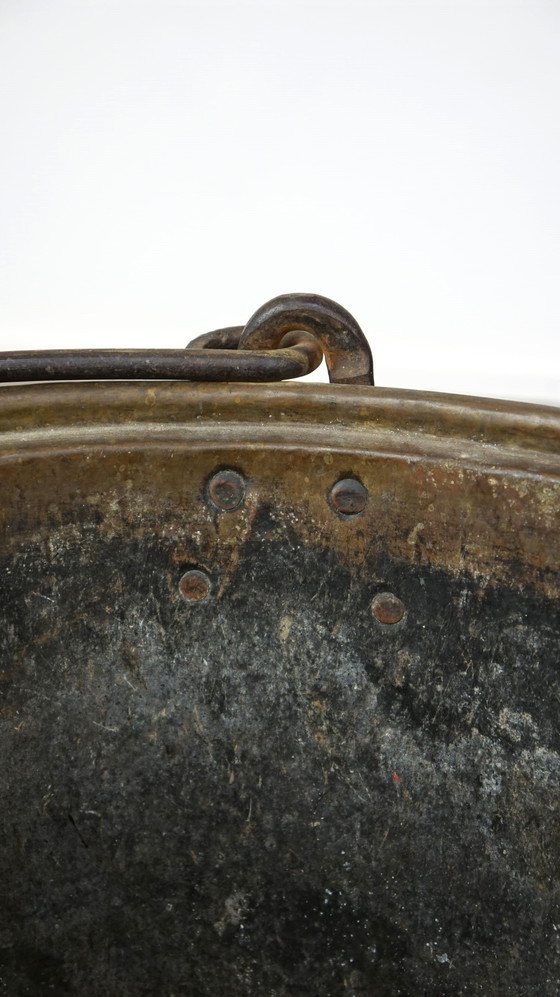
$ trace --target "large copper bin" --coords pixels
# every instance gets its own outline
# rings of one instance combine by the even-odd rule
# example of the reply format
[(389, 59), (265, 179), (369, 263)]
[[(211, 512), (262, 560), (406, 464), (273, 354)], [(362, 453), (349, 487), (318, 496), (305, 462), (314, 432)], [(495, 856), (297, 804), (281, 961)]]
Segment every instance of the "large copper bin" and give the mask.
[(89, 997), (390, 997), (555, 996), (560, 992), (560, 572), (560, 410), (505, 402), (349, 385), (135, 382), (9, 386), (0, 392), (1, 587), (0, 784), (0, 991), (8, 997), (58, 995)]

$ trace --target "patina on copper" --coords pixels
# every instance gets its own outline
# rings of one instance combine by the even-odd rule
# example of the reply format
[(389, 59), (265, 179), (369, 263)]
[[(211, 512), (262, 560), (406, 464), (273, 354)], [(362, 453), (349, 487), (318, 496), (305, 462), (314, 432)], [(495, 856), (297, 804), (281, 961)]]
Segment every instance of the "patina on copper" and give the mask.
[[(336, 997), (556, 996), (560, 969), (558, 937), (560, 890), (560, 674), (558, 660), (560, 629), (560, 410), (538, 406), (341, 384), (218, 384), (141, 382), (7, 386), (0, 391), (0, 790), (2, 795), (0, 851), (0, 979), (9, 993), (115, 997), (161, 993), (201, 997), (313, 994)], [(333, 486), (347, 480), (359, 482), (368, 498), (358, 515), (340, 515), (331, 500)], [(208, 487), (232, 471), (242, 481), (243, 499), (234, 509), (219, 509)]]

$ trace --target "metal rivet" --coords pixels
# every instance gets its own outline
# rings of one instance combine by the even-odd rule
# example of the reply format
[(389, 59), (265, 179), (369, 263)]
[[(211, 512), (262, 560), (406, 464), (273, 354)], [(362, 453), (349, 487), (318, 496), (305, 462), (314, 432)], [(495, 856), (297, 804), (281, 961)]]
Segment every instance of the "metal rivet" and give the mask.
[(193, 569), (186, 572), (181, 578), (179, 584), (179, 590), (184, 599), (189, 602), (201, 602), (205, 600), (209, 597), (211, 589), (211, 581), (207, 574), (197, 569)]
[(222, 511), (235, 511), (244, 501), (246, 485), (244, 478), (238, 473), (232, 470), (227, 469), (218, 472), (212, 476), (207, 485), (207, 492), (211, 501), (216, 507)]
[(368, 499), (368, 491), (361, 482), (353, 478), (346, 478), (340, 480), (333, 485), (330, 492), (330, 502), (335, 511), (344, 516), (349, 517), (360, 515), (365, 509)]
[(373, 600), (371, 607), (373, 614), (378, 621), (384, 624), (389, 625), (395, 624), (401, 621), (405, 613), (405, 607), (402, 601), (391, 592), (382, 592), (377, 594)]

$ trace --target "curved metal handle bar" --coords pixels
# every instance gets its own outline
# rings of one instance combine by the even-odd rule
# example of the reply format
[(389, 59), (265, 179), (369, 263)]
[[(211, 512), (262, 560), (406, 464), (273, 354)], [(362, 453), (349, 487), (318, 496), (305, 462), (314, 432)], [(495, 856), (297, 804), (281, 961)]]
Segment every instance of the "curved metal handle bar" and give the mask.
[(232, 327), (205, 334), (192, 341), (185, 350), (92, 350), (0, 353), (0, 382), (29, 381), (133, 379), (175, 379), (205, 381), (251, 381), (270, 382), (304, 376), (318, 367), (324, 354), (332, 383), (373, 384), (373, 367), (370, 349), (362, 331), (350, 314), (334, 302), (316, 295), (294, 294), (280, 296), (267, 303), (256, 312), (245, 327)]
[(317, 368), (322, 360), (322, 349), (313, 338), (302, 333), (279, 349), (243, 351), (234, 348), (200, 348), (180, 350), (113, 350), (47, 351), (37, 354), (31, 351), (0, 353), (0, 382), (79, 380), (98, 380), (173, 379), (203, 381), (243, 381), (268, 382), (301, 377)]
[(249, 349), (254, 350), (277, 348), (287, 333), (297, 330), (303, 330), (314, 335), (319, 342), (325, 355), (330, 381), (336, 383), (374, 384), (372, 355), (368, 342), (362, 330), (350, 313), (330, 299), (314, 294), (290, 294), (276, 297), (258, 309), (246, 325), (239, 340), (239, 350)]

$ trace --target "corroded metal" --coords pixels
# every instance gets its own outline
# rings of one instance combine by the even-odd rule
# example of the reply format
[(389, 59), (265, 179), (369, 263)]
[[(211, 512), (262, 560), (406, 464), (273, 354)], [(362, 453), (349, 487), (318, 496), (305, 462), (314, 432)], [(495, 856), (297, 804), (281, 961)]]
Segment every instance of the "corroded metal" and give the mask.
[(242, 351), (237, 349), (133, 350), (56, 350), (39, 352), (23, 351), (0, 354), (0, 382), (80, 380), (171, 379), (206, 381), (246, 381), (267, 382), (303, 376), (313, 371), (321, 362), (323, 355), (319, 344), (308, 334), (293, 337), (289, 344), (272, 350)]
[(338, 304), (322, 296), (307, 294), (280, 295), (261, 307), (248, 322), (241, 336), (239, 344), (241, 349), (265, 349), (278, 346), (285, 341), (286, 335), (304, 329), (318, 339), (323, 349), (330, 378), (335, 383), (367, 384), (373, 385), (373, 363), (368, 341), (353, 316)]
[[(303, 994), (325, 997), (557, 996), (560, 976), (560, 729), (558, 724), (560, 605), (560, 412), (552, 408), (347, 385), (142, 383), (9, 386), (0, 393), (1, 708), (0, 979), (7, 993), (32, 995), (236, 997)], [(209, 483), (227, 471), (240, 476), (244, 501), (227, 511), (210, 499)], [(358, 515), (340, 515), (332, 501), (332, 488), (340, 481), (358, 481), (368, 496)]]
[(306, 331), (315, 341), (320, 343), (325, 359), (330, 381), (334, 383), (365, 384), (374, 385), (372, 354), (367, 339), (353, 316), (338, 304), (323, 296), (308, 294), (289, 294), (276, 297), (257, 310), (245, 327), (230, 327), (205, 334), (196, 338), (189, 344), (189, 348), (232, 349), (259, 351), (284, 348), (300, 340), (302, 331)]
[(331, 505), (336, 512), (343, 516), (349, 517), (362, 514), (366, 507), (368, 499), (368, 494), (367, 490), (362, 483), (354, 478), (343, 478), (335, 483), (330, 490), (329, 496)]
[(196, 569), (191, 569), (182, 576), (179, 583), (179, 590), (184, 599), (188, 602), (199, 602), (203, 601), (209, 597), (211, 590), (211, 582), (206, 573)]
[(231, 327), (203, 335), (192, 341), (186, 350), (54, 350), (38, 353), (31, 351), (0, 353), (0, 382), (80, 380), (170, 379), (236, 382), (240, 381), (269, 382), (305, 376), (316, 369), (325, 357), (330, 380), (336, 383), (358, 383), (373, 384), (373, 367), (370, 347), (357, 322), (345, 309), (328, 299), (315, 295), (280, 295), (258, 310), (245, 327)]
[(212, 504), (218, 509), (225, 511), (235, 511), (242, 503), (244, 499), (246, 486), (243, 477), (232, 469), (223, 469), (213, 474), (207, 485), (207, 493)]
[(378, 621), (387, 625), (394, 625), (402, 620), (405, 613), (405, 607), (401, 599), (389, 592), (380, 592), (374, 598), (372, 604), (372, 610), (373, 614)]

